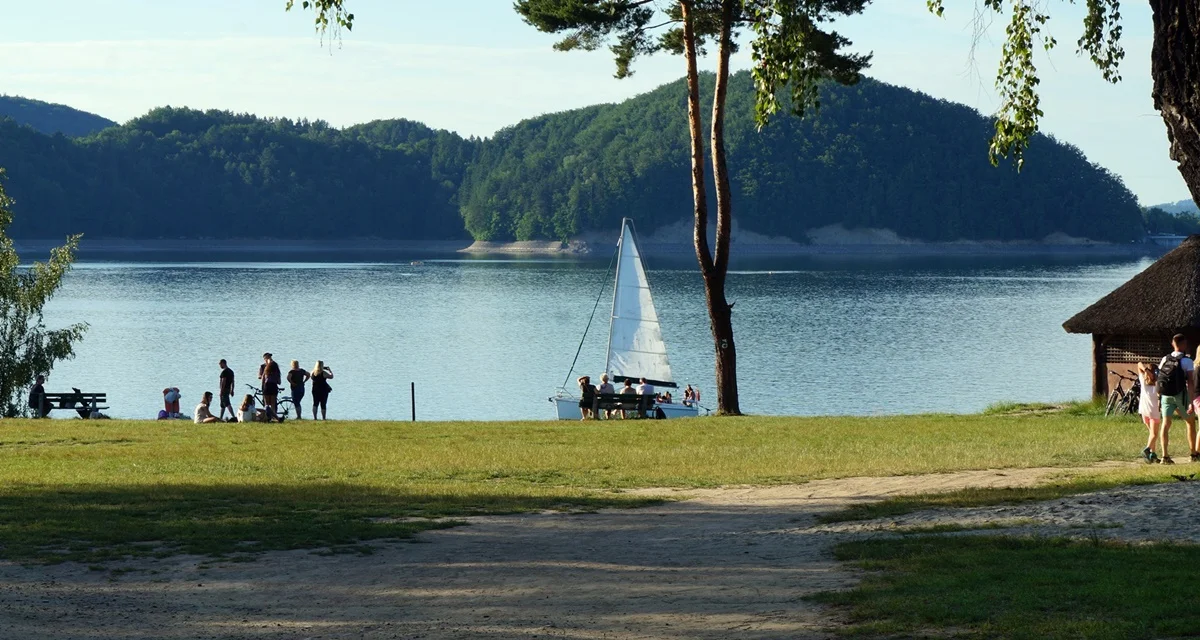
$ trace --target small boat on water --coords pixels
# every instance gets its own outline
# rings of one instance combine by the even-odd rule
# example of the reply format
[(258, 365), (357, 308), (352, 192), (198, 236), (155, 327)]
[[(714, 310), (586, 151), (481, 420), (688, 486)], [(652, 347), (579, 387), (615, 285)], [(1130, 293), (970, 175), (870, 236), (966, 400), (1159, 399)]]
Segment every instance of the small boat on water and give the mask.
[[(657, 389), (679, 387), (673, 380), (667, 353), (644, 265), (637, 245), (632, 219), (624, 218), (615, 257), (616, 271), (605, 369), (617, 390), (627, 378), (636, 386), (643, 377)], [(572, 382), (573, 363), (562, 388), (550, 400), (555, 404), (559, 420), (578, 420), (582, 419), (577, 390), (566, 386)], [(696, 404), (686, 405), (677, 400), (671, 403), (656, 403), (649, 413), (653, 415), (658, 408), (668, 418), (697, 417), (699, 408)]]

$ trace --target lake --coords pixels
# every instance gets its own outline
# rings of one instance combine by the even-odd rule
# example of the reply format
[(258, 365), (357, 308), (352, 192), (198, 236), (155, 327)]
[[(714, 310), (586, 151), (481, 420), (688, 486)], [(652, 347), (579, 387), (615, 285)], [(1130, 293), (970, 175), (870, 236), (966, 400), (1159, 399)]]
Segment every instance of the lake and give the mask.
[[(602, 301), (574, 373), (598, 376), (603, 368), (611, 290), (604, 259), (459, 259), (381, 262), (81, 261), (46, 311), (49, 326), (84, 320), (91, 326), (74, 360), (60, 364), (49, 377), (48, 391), (107, 391), (113, 417), (150, 418), (159, 410), (164, 386), (179, 386), (188, 413), (205, 390), (217, 391), (218, 360), (225, 357), (238, 376), (239, 391), (253, 381), (264, 350), (272, 352), (285, 368), (292, 358), (308, 369), (320, 358), (336, 372), (329, 403), (331, 419), (409, 419), (411, 382), (415, 384), (419, 420), (551, 419), (555, 413), (548, 398), (563, 384), (598, 295)], [(946, 258), (859, 258), (806, 257), (742, 262), (733, 267), (727, 289), (734, 308), (742, 411), (778, 415), (871, 415), (925, 412), (976, 412), (999, 401), (1057, 401), (1087, 397), (1090, 387), (1090, 338), (1064, 333), (1060, 323), (1149, 265), (1150, 259)], [(677, 383), (699, 386), (706, 406), (715, 405), (712, 349), (700, 277), (693, 262), (647, 258), (650, 279)]]

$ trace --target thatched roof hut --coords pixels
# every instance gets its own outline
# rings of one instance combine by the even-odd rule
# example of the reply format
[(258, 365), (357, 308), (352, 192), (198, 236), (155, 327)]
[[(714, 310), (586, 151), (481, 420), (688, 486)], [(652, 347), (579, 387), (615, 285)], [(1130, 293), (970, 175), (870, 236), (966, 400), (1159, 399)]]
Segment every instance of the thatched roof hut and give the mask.
[(1107, 395), (1111, 373), (1127, 374), (1139, 362), (1158, 362), (1170, 349), (1170, 337), (1177, 333), (1188, 335), (1192, 347), (1200, 344), (1200, 235), (1191, 235), (1179, 246), (1118, 288), (1065, 322), (1063, 328), (1070, 333), (1089, 333), (1093, 335), (1093, 394)]

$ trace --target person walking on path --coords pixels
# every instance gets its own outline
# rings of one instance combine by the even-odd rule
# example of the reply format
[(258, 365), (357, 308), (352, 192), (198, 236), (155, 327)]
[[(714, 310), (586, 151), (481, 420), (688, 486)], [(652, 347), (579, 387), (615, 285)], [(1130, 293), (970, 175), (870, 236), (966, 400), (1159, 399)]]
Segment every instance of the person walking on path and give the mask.
[(1161, 411), (1157, 386), (1157, 373), (1154, 366), (1139, 362), (1137, 367), (1141, 385), (1139, 404), (1139, 412), (1148, 430), (1148, 438), (1146, 447), (1142, 451), (1142, 457), (1149, 463), (1158, 462), (1159, 458), (1156, 452)]
[(277, 402), (279, 387), (281, 383), (281, 374), (278, 364), (274, 361), (271, 352), (263, 353), (264, 362), (259, 369), (259, 378), (262, 388), (264, 408), (273, 419), (277, 414)]
[(312, 380), (313, 414), (313, 419), (316, 421), (319, 407), (322, 420), (327, 420), (326, 412), (328, 396), (332, 388), (327, 381), (334, 378), (332, 370), (324, 365), (322, 360), (318, 360), (310, 374), (310, 379)]
[(235, 373), (228, 367), (225, 359), (219, 360), (219, 366), (221, 370), (219, 377), (220, 411), (219, 416), (221, 420), (225, 420), (225, 413), (228, 408), (230, 416), (236, 418), (236, 412), (232, 405), (231, 401), (235, 388)]
[(222, 421), (212, 414), (210, 409), (210, 405), (214, 395), (209, 391), (204, 391), (201, 401), (194, 410), (193, 419), (195, 424), (201, 424), (216, 423)]
[(292, 400), (297, 412), (297, 419), (302, 419), (302, 401), (305, 395), (305, 383), (312, 377), (309, 373), (299, 367), (298, 359), (290, 362), (291, 367), (287, 375), (287, 379), (290, 387), (291, 395)]
[(1176, 334), (1172, 339), (1173, 351), (1162, 359), (1159, 365), (1157, 388), (1160, 398), (1160, 408), (1162, 419), (1159, 431), (1159, 439), (1162, 450), (1161, 464), (1175, 464), (1169, 455), (1169, 433), (1173, 419), (1176, 415), (1187, 423), (1189, 444), (1192, 461), (1200, 459), (1200, 454), (1197, 454), (1195, 438), (1196, 418), (1189, 410), (1190, 398), (1194, 393), (1194, 361), (1185, 355), (1186, 339), (1182, 334)]

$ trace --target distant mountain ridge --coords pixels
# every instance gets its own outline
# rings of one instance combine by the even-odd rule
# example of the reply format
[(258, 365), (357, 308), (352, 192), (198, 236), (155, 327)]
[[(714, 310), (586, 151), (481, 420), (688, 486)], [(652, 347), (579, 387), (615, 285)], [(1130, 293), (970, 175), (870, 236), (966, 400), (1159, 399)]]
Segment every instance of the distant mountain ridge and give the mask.
[[(677, 225), (691, 215), (692, 203), (682, 80), (618, 104), (593, 106), (522, 121), (483, 141), (404, 119), (381, 120), (338, 129), (323, 122), (167, 107), (80, 138), (51, 135), (0, 117), (0, 165), (8, 169), (7, 189), (17, 201), (12, 234), (23, 239), (50, 238), (81, 231), (94, 238), (163, 239), (417, 240), (560, 241), (615, 229), (623, 216), (635, 217), (644, 235)], [(747, 72), (732, 76), (727, 131), (735, 216), (742, 231), (808, 244), (813, 231), (828, 228), (888, 230), (909, 241), (1041, 241), (1054, 235), (1125, 243), (1143, 238), (1145, 225), (1133, 194), (1110, 172), (1088, 161), (1078, 148), (1040, 136), (1021, 175), (1010, 166), (992, 168), (986, 161), (986, 144), (992, 124), (974, 109), (869, 79), (854, 87), (825, 86), (820, 114), (802, 119), (782, 114), (760, 133), (752, 123), (753, 90)]]
[(1188, 199), (1170, 203), (1158, 204), (1148, 208), (1156, 208), (1161, 209), (1169, 213), (1178, 215), (1183, 213), (1200, 214), (1200, 209), (1193, 200)]
[(47, 135), (61, 134), (72, 137), (80, 137), (90, 135), (106, 128), (116, 126), (117, 123), (95, 114), (83, 111), (64, 105), (15, 96), (0, 95), (0, 119), (7, 117), (19, 124), (30, 126), (37, 131)]

